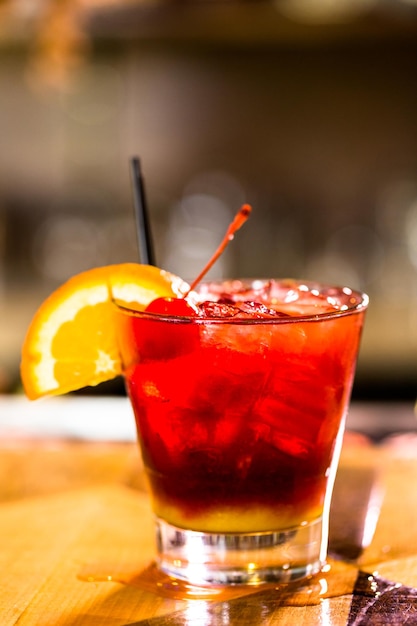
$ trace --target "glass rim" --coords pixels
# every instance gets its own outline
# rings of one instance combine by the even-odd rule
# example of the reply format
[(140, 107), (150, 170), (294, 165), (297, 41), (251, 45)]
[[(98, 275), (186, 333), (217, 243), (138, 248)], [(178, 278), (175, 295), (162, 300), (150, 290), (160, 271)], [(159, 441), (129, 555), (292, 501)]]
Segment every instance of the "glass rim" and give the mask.
[[(316, 281), (295, 279), (261, 278), (235, 279), (216, 279), (204, 281), (200, 287), (212, 285), (229, 285), (233, 283), (253, 284), (257, 282), (266, 283), (274, 281), (289, 288), (292, 286), (305, 287), (305, 291), (317, 292), (328, 291), (343, 294), (349, 299), (349, 303), (334, 309), (316, 313), (292, 314), (284, 317), (213, 317), (174, 315), (163, 313), (149, 312), (130, 307), (129, 303), (123, 302), (113, 298), (112, 301), (119, 311), (128, 316), (160, 322), (165, 322), (178, 324), (182, 323), (202, 325), (213, 324), (252, 325), (276, 325), (305, 322), (315, 322), (343, 317), (363, 312), (368, 308), (369, 298), (366, 293), (349, 287)], [(199, 290), (197, 289), (191, 293), (197, 294)], [(334, 297), (329, 293), (329, 298)]]

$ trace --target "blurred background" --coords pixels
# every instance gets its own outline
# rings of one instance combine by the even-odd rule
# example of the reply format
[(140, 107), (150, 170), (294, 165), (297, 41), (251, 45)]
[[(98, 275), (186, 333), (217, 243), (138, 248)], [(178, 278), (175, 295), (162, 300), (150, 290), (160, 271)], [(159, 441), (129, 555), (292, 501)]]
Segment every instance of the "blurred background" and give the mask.
[[(72, 274), (98, 265), (138, 260), (128, 159), (137, 154), (141, 157), (158, 265), (188, 278), (195, 276), (219, 243), (226, 228), (242, 201), (254, 205), (252, 217), (211, 272), (212, 276), (288, 276), (344, 283), (368, 292), (371, 299), (353, 396), (362, 400), (410, 400), (417, 396), (417, 0), (38, 0), (0, 0), (0, 392), (18, 392), (20, 348), (29, 320), (44, 297)], [(101, 393), (121, 393), (117, 384), (100, 388)]]

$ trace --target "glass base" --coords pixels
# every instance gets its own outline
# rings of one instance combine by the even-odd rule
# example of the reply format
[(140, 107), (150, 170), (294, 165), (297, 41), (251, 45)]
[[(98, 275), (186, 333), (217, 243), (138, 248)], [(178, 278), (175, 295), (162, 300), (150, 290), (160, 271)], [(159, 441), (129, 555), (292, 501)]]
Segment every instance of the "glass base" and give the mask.
[(327, 544), (321, 518), (303, 526), (277, 532), (214, 534), (181, 529), (173, 526), (157, 517), (156, 522), (156, 530), (158, 554), (157, 561), (160, 568), (166, 573), (195, 585), (258, 584), (265, 582), (289, 582), (319, 572), (324, 566)]

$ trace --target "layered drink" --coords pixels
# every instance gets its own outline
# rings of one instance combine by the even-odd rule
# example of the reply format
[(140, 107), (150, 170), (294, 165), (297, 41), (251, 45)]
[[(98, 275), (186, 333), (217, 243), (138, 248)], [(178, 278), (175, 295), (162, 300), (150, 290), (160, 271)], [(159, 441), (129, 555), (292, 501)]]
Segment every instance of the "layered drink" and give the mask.
[(124, 318), (121, 345), (126, 384), (135, 415), (141, 449), (157, 523), (161, 563), (169, 573), (186, 578), (200, 572), (197, 583), (252, 582), (268, 579), (291, 579), (319, 569), (325, 559), (329, 503), (341, 443), (367, 301), (364, 295), (349, 289), (290, 280), (237, 280), (205, 284), (187, 296), (187, 310), (171, 313), (120, 309)]

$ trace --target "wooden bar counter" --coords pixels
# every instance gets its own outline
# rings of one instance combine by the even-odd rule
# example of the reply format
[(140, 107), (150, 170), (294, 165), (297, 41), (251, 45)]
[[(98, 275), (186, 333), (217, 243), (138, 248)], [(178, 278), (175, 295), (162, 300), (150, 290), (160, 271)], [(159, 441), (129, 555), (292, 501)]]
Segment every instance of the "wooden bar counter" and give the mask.
[[(329, 570), (300, 588), (251, 587), (205, 598), (203, 589), (191, 599), (192, 590), (176, 589), (174, 583), (157, 574), (153, 566), (154, 544), (151, 511), (128, 405), (125, 399), (107, 401), (92, 398), (82, 401), (71, 398), (30, 403), (20, 398), (0, 398), (0, 622), (1, 626), (81, 626), (186, 625), (191, 626), (314, 625), (417, 624), (417, 440), (413, 407), (352, 406), (336, 485), (331, 517)], [(111, 416), (103, 413), (104, 406), (110, 406)], [(375, 435), (372, 441), (367, 435), (369, 430)]]

